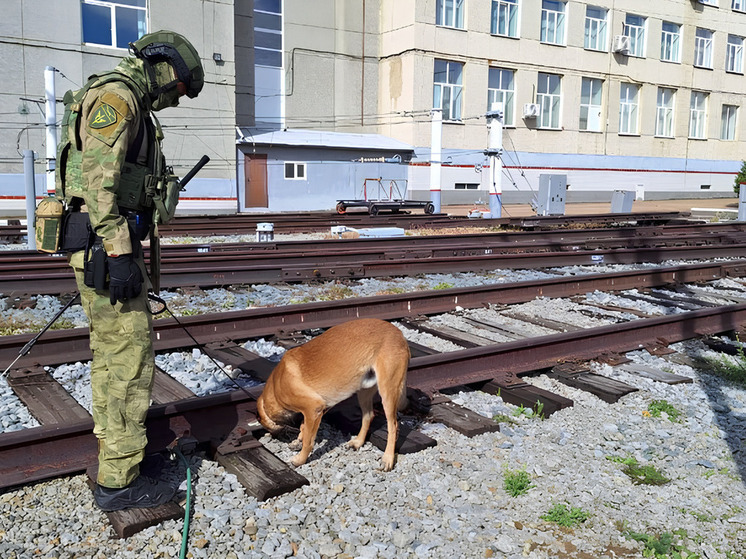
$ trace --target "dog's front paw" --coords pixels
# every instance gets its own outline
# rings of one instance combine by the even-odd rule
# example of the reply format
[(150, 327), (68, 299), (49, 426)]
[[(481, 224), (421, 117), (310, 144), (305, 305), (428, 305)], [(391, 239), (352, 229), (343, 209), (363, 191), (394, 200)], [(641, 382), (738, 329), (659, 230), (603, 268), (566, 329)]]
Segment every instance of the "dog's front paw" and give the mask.
[(356, 437), (352, 439), (347, 443), (347, 446), (355, 450), (358, 450), (362, 447), (365, 442), (365, 439), (361, 440), (357, 437)]
[(290, 464), (294, 467), (298, 467), (306, 463), (306, 459), (299, 455), (295, 455), (290, 461)]
[(384, 455), (382, 459), (382, 470), (383, 472), (387, 472), (392, 470), (395, 464), (395, 456), (390, 456)]

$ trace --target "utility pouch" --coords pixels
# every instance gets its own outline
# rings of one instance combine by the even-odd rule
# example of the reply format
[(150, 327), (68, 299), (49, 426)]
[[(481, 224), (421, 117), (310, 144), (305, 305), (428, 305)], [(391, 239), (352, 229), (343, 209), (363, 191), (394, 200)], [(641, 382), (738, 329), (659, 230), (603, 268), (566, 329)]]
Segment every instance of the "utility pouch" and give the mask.
[(65, 212), (65, 204), (59, 199), (53, 195), (44, 198), (40, 201), (36, 209), (35, 216), (36, 244), (38, 252), (55, 253), (60, 250), (61, 237)]
[(99, 290), (106, 290), (107, 260), (106, 252), (103, 246), (103, 242), (100, 237), (96, 237), (94, 242), (86, 250), (84, 265), (84, 282), (86, 286)]
[(155, 207), (155, 223), (161, 225), (169, 223), (175, 215), (181, 189), (181, 185), (178, 177), (172, 173), (171, 167), (167, 173), (158, 181), (153, 198), (153, 203)]
[(93, 235), (88, 214), (87, 212), (74, 211), (69, 213), (65, 216), (61, 246), (62, 251), (70, 253), (83, 250), (90, 246), (93, 239)]

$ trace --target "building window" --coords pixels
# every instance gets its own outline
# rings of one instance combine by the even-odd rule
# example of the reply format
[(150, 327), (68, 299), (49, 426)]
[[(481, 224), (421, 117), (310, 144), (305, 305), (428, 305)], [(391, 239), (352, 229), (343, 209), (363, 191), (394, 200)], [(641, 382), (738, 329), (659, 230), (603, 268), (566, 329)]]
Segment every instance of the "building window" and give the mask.
[(497, 35), (512, 37), (518, 37), (518, 0), (492, 0), (491, 23), (491, 33)]
[(598, 79), (588, 78), (583, 78), (581, 88), (581, 98), (579, 128), (582, 131), (586, 131), (601, 132), (602, 99), (602, 91), (603, 81)]
[(734, 105), (728, 105), (724, 104), (722, 107), (721, 122), (720, 139), (732, 141), (736, 139), (736, 128), (738, 107)]
[(282, 23), (281, 0), (255, 0), (254, 5), (254, 49), (255, 65), (277, 68), (282, 68), (283, 60), (282, 31)]
[(561, 94), (561, 76), (555, 74), (539, 73), (538, 76), (537, 99), (540, 109), (539, 128), (560, 129)]
[(726, 53), (726, 71), (734, 73), (743, 74), (743, 49), (744, 39), (741, 37), (729, 34)]
[(488, 79), (488, 100), (487, 111), (492, 110), (493, 103), (501, 103), (503, 106), (503, 124), (507, 126), (514, 125), (515, 104), (514, 99), (514, 71), (512, 70), (497, 68), (490, 68)]
[(453, 187), (457, 190), (477, 190), (479, 187), (479, 183), (455, 183)]
[(691, 95), (690, 112), (690, 116), (689, 137), (693, 139), (706, 139), (706, 115), (707, 93), (701, 92), (693, 91)]
[(655, 135), (661, 137), (674, 137), (674, 127), (673, 123), (674, 115), (675, 93), (674, 89), (658, 87)]
[(83, 36), (83, 43), (127, 49), (130, 42), (134, 42), (147, 32), (147, 21), (146, 0), (122, 0), (116, 1), (82, 0), (81, 9)]
[(681, 25), (665, 21), (662, 22), (661, 45), (661, 60), (669, 62), (680, 63), (680, 57)]
[(306, 164), (301, 162), (284, 162), (284, 175), (285, 179), (290, 180), (306, 180)]
[(625, 20), (623, 30), (623, 34), (630, 37), (630, 48), (629, 55), (636, 57), (645, 57), (645, 44), (646, 18), (631, 14), (627, 14)]
[(736, 11), (746, 11), (746, 0), (732, 0), (732, 9)]
[(627, 83), (622, 83), (620, 89), (620, 115), (619, 134), (638, 134), (638, 100), (639, 86)]
[(718, 5), (718, 0), (699, 0), (699, 3), (703, 4), (717, 7)]
[(464, 6), (465, 0), (437, 0), (436, 15), (436, 25), (463, 29), (464, 25)]
[(695, 45), (694, 66), (712, 69), (712, 64), (713, 36), (713, 32), (707, 29), (697, 28), (695, 38)]
[(566, 3), (562, 1), (548, 0), (542, 0), (541, 38), (541, 41), (545, 43), (564, 45), (565, 41), (565, 15)]
[(603, 8), (591, 6), (586, 6), (585, 30), (584, 47), (591, 50), (606, 51), (607, 45), (607, 17), (608, 11)]
[(443, 120), (448, 121), (461, 120), (462, 80), (462, 71), (463, 65), (460, 63), (436, 59), (434, 67), (434, 95), (433, 106), (442, 108)]

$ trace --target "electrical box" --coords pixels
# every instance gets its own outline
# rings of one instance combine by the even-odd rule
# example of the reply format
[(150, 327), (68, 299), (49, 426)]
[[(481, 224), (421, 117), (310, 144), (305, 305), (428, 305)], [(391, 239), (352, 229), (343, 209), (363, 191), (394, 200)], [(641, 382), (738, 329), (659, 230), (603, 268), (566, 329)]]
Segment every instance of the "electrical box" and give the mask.
[(612, 195), (611, 206), (611, 213), (631, 213), (633, 204), (635, 197), (635, 191), (629, 191), (615, 190)]
[(536, 198), (533, 200), (532, 205), (537, 215), (564, 215), (565, 211), (565, 200), (567, 188), (567, 175), (551, 174), (539, 174), (539, 190)]

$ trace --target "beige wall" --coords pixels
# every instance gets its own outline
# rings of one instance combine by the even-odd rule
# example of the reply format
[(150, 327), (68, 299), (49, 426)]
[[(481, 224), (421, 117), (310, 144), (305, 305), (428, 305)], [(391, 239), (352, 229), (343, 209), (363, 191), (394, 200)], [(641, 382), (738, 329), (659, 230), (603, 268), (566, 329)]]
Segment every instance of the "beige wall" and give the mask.
[[(613, 36), (621, 34), (626, 13), (648, 16), (646, 58), (639, 58), (583, 49), (585, 2), (568, 1), (566, 47), (539, 43), (541, 0), (521, 0), (520, 40), (490, 35), (490, 1), (466, 0), (465, 30), (435, 27), (435, 1), (405, 1), (381, 0), (381, 48), (379, 112), (383, 114), (399, 111), (411, 113), (409, 121), (401, 118), (380, 127), (378, 131), (417, 146), (429, 146), (430, 132), (427, 114), (432, 104), (432, 81), (433, 59), (440, 58), (464, 63), (462, 124), (444, 123), (443, 148), (481, 149), (486, 145), (487, 76), (490, 65), (516, 70), (516, 128), (508, 131), (515, 143), (525, 151), (678, 157), (731, 160), (742, 158), (746, 130), (743, 99), (744, 76), (725, 73), (725, 47), (728, 33), (746, 36), (746, 14), (733, 13), (725, 0), (720, 9), (689, 2), (658, 0), (653, 11), (649, 1), (628, 0), (620, 10), (619, 3), (607, 0), (594, 0), (593, 4), (611, 10), (607, 34), (610, 47)], [(533, 102), (539, 71), (562, 75), (562, 130), (537, 130), (534, 122), (521, 119), (523, 103)], [(603, 98), (605, 122), (601, 133), (578, 132), (580, 86), (582, 77), (592, 77), (604, 80)], [(622, 82), (641, 83), (640, 136), (619, 136), (619, 89)], [(677, 89), (674, 139), (654, 137), (657, 90), (659, 86)], [(691, 89), (710, 91), (706, 140), (688, 140), (689, 106)], [(663, 19), (682, 24), (681, 64), (660, 62), (660, 32)], [(693, 68), (695, 30), (698, 25), (715, 31), (714, 70)], [(722, 103), (735, 104), (742, 108), (736, 142), (719, 141), (720, 113)]]

